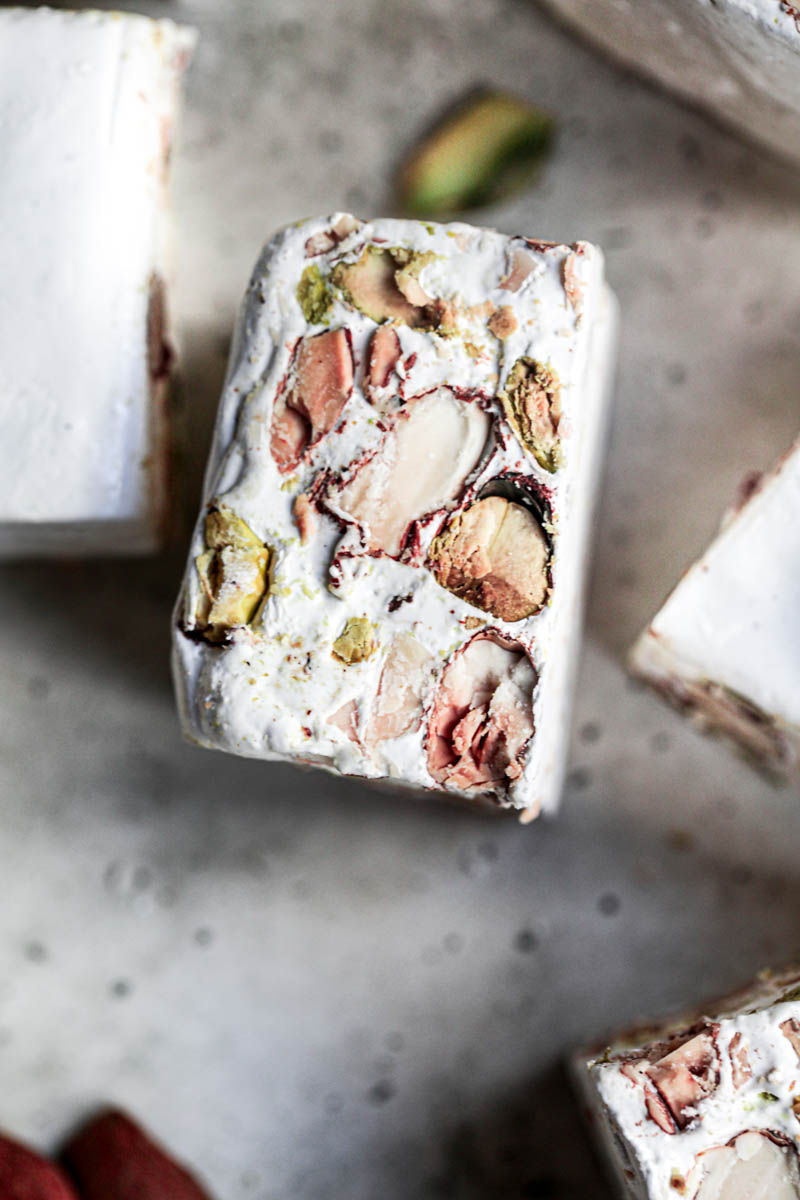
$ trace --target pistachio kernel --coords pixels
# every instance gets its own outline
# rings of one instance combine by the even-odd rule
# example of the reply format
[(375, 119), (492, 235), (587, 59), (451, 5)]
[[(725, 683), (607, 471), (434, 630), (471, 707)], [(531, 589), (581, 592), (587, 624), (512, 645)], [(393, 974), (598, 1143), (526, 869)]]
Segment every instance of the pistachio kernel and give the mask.
[(366, 617), (356, 617), (348, 619), (341, 633), (333, 643), (332, 652), (333, 656), (343, 663), (349, 665), (366, 661), (374, 652), (376, 648), (376, 643), (374, 635), (375, 628)]
[(195, 564), (202, 590), (197, 616), (207, 641), (222, 642), (232, 628), (247, 625), (253, 618), (268, 589), (269, 581), (270, 550), (258, 538), (242, 519), (227, 508), (211, 509), (206, 518), (204, 530), (206, 551), (195, 559)]
[(524, 356), (516, 361), (509, 375), (505, 388), (500, 396), (509, 422), (523, 446), (547, 472), (554, 473), (562, 464), (563, 458), (559, 433), (559, 426), (562, 413), (560, 379), (553, 368)]

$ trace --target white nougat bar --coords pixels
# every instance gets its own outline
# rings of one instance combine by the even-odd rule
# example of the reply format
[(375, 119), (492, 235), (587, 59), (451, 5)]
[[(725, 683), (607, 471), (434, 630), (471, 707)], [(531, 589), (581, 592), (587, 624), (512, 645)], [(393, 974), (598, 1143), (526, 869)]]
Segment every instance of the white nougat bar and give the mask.
[(686, 101), (706, 109), (730, 127), (785, 158), (800, 162), (800, 5), (783, 0), (541, 0), (570, 26), (599, 45), (618, 61), (669, 88)]
[(446, 791), (516, 809), (526, 817), (557, 807), (569, 730), (569, 703), (580, 628), (581, 597), (615, 337), (615, 303), (604, 281), (602, 254), (589, 244), (556, 245), (471, 227), (385, 219), (365, 223), (339, 213), (288, 228), (269, 242), (256, 266), (241, 311), (174, 630), (176, 687), (185, 731), (198, 743), (244, 755), (318, 765), (339, 773)]
[(142, 553), (157, 547), (167, 499), (167, 389), (170, 353), (165, 325), (166, 177), (181, 75), (194, 45), (194, 33), (170, 22), (123, 14), (14, 8), (0, 10), (0, 242), (0, 421), (3, 431), (0, 474), (0, 557)]
[(800, 660), (797, 653), (797, 618), (800, 611), (800, 538), (795, 534), (800, 522), (800, 441), (766, 477), (751, 482), (747, 497), (728, 517), (720, 533), (703, 556), (687, 571), (631, 652), (631, 669), (707, 729), (725, 733), (757, 760), (780, 774), (795, 772), (800, 761)]
[(588, 1120), (618, 1180), (622, 1195), (631, 1200), (793, 1200), (800, 1196), (798, 1133), (800, 1129), (800, 970), (797, 966), (778, 971), (764, 970), (751, 986), (701, 1009), (620, 1034), (608, 1044), (579, 1052), (572, 1062)]

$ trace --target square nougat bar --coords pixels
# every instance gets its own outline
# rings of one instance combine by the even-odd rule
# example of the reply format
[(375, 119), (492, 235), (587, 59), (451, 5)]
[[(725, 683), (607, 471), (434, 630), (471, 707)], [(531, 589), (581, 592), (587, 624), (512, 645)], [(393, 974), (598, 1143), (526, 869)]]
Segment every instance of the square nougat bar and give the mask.
[(591, 518), (615, 339), (615, 303), (604, 280), (602, 252), (585, 242), (564, 246), (472, 227), (387, 219), (364, 222), (340, 214), (297, 224), (276, 235), (259, 258), (242, 307), (174, 629), (176, 685), (188, 737), (204, 745), (258, 758), (290, 760), (368, 779), (385, 779), (516, 809), (526, 818), (557, 807), (563, 773)]

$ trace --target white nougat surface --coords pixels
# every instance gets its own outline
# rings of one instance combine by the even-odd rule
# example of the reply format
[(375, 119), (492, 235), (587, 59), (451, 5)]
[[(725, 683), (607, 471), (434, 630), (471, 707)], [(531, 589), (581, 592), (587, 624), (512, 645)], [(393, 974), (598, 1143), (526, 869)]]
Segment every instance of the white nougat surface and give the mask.
[(652, 78), (692, 104), (703, 107), (732, 128), (784, 158), (800, 162), (800, 8), (787, 0), (542, 0), (571, 27), (592, 40), (623, 64)]
[(0, 422), (4, 431), (0, 481), (0, 555), (140, 552), (154, 547), (165, 500), (166, 439), (163, 380), (154, 376), (163, 330), (152, 326), (168, 266), (165, 257), (166, 174), (180, 76), (194, 45), (194, 33), (171, 22), (121, 14), (12, 8), (0, 10), (0, 259), (4, 276), (0, 299)]
[[(600, 461), (616, 330), (616, 305), (604, 279), (602, 253), (585, 242), (573, 247), (514, 238), (463, 224), (441, 225), (385, 219), (365, 223), (338, 213), (292, 226), (275, 236), (256, 265), (240, 315), (208, 469), (203, 507), (193, 537), (174, 634), (177, 693), (185, 731), (203, 745), (257, 758), (294, 760), (342, 773), (475, 797), (483, 791), (527, 817), (558, 807), (564, 767), (592, 508)], [(448, 522), (485, 496), (501, 478), (538, 499), (553, 544), (547, 600), (538, 611), (504, 617), (439, 584), (431, 561), (433, 541)], [(482, 700), (464, 693), (452, 711), (455, 722), (483, 707), (491, 742), (505, 720), (534, 726), (515, 766), (482, 789), (455, 771), (444, 779), (432, 759), (433, 727), (446, 684), (470, 675), (447, 670), (472, 645), (464, 662), (492, 679)], [(206, 514), (220, 510), (234, 513), (272, 554), (266, 598), (250, 618), (209, 643), (203, 625)], [(276, 432), (315, 348), (326, 335), (352, 363), (351, 393), (327, 434), (314, 439), (292, 467), (282, 469), (276, 458)], [(529, 358), (546, 365), (560, 380), (562, 459), (555, 470), (546, 470), (515, 436), (500, 399), (516, 363)], [(375, 262), (386, 247), (408, 264), (407, 294), (429, 300), (437, 328), (416, 321), (397, 292), (400, 316), (383, 324), (366, 313), (374, 297), (354, 303), (334, 281), (360, 262)], [(389, 680), (404, 677), (395, 664), (399, 654), (421, 665), (412, 690), (418, 707), (414, 720), (393, 736), (376, 736), (385, 726)], [(364, 621), (376, 643), (362, 660), (343, 665), (335, 644), (349, 620)], [(311, 313), (299, 302), (307, 281), (315, 279), (329, 307)], [(373, 367), (378, 348), (397, 361), (385, 374)], [(312, 515), (307, 537), (297, 517), (299, 503)], [(493, 638), (491, 654), (473, 642)]]

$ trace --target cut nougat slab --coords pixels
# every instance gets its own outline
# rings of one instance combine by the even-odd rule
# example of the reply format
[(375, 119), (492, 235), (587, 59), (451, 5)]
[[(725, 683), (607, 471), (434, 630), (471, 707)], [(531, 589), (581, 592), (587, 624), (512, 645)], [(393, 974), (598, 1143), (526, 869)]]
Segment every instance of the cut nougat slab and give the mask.
[(604, 280), (602, 253), (584, 242), (564, 247), (458, 224), (436, 225), (385, 219), (367, 223), (340, 214), (290, 227), (272, 239), (256, 266), (241, 313), (174, 631), (177, 692), (186, 732), (204, 745), (265, 759), (288, 759), (348, 774), (485, 799), (530, 816), (557, 806), (569, 727), (569, 699), (579, 636), (579, 616), (615, 331), (615, 305)]

